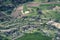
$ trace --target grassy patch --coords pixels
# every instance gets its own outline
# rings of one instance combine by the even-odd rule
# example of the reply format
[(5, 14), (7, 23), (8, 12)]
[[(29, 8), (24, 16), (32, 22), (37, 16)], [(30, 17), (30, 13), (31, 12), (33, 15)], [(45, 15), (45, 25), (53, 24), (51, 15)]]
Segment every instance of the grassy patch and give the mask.
[(49, 37), (45, 36), (40, 33), (29, 33), (31, 34), (26, 34), (22, 37), (17, 39), (18, 40), (51, 40), (51, 37)]

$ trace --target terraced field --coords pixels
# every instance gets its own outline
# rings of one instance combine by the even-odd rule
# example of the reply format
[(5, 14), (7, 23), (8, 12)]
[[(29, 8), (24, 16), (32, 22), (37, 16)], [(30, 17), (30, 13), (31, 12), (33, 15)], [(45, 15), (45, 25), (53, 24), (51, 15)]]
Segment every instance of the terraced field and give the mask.
[[(60, 4), (59, 3), (56, 3), (56, 4), (54, 3), (54, 4), (53, 3), (42, 3), (38, 7), (30, 7), (32, 12), (23, 16), (19, 18), (14, 18), (14, 19), (12, 19), (9, 21), (2, 22), (0, 23), (0, 35), (2, 35), (4, 36), (7, 37), (7, 34), (9, 34), (8, 36), (8, 38), (10, 38), (11, 40), (13, 39), (14, 40), (14, 37), (16, 34), (23, 33), (24, 34), (22, 37), (15, 40), (52, 40), (52, 37), (54, 37), (57, 30), (57, 29), (50, 29), (50, 27), (54, 27), (46, 24), (48, 21), (53, 20), (55, 21), (55, 20), (58, 20), (58, 22), (60, 22), (60, 12), (59, 12), (60, 10), (53, 10), (53, 8), (55, 8), (56, 6), (59, 6), (60, 7)], [(13, 32), (10, 34), (7, 31), (13, 31), (15, 27), (16, 28), (16, 31), (15, 30), (16, 34), (13, 33)], [(13, 12), (14, 14), (19, 13), (20, 11), (16, 10), (16, 12), (13, 10)], [(39, 32), (39, 33), (34, 33), (35, 31)], [(24, 30), (20, 30), (22, 27)], [(29, 7), (23, 8), (26, 9), (27, 8), (28, 9)], [(34, 31), (34, 32), (31, 33), (31, 31)], [(37, 2), (40, 1), (40, 0), (37, 1)], [(25, 12), (26, 10), (24, 10)], [(28, 27), (26, 25), (28, 25)], [(32, 27), (31, 29), (30, 27)], [(28, 34), (28, 32), (30, 33)], [(13, 36), (12, 34), (14, 34)], [(45, 31), (48, 30), (48, 31)], [(36, 2), (36, 0), (35, 1)], [(26, 6), (26, 4), (25, 5)], [(34, 28), (34, 27), (36, 27)], [(34, 31), (34, 30), (36, 30)], [(1, 31), (3, 31), (1, 32)], [(17, 32), (19, 32), (17, 33)], [(42, 32), (40, 33), (40, 32)], [(45, 34), (43, 35), (43, 34)], [(43, 0), (42, 1), (43, 1)], [(20, 6), (19, 6), (20, 7)], [(18, 8), (19, 9), (19, 8)], [(33, 25), (33, 26), (32, 25)], [(30, 29), (29, 29), (30, 28)], [(4, 32), (5, 31), (5, 32)], [(6, 33), (5, 32), (6, 32)], [(18, 37), (18, 36), (17, 36)], [(13, 38), (12, 37), (13, 37)], [(5, 40), (6, 40), (6, 39)]]

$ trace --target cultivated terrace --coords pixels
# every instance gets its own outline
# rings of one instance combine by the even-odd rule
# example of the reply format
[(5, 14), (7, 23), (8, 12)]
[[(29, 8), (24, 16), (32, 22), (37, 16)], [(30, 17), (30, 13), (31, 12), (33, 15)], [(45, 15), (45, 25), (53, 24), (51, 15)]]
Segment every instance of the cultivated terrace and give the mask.
[(0, 40), (60, 40), (60, 0), (0, 0)]

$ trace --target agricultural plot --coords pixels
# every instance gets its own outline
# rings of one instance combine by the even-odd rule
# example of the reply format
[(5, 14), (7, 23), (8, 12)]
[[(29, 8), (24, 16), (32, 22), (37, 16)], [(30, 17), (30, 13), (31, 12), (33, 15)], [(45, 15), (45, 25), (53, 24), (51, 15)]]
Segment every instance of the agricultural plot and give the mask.
[[(18, 14), (18, 15), (16, 15), (16, 17), (14, 18), (14, 17), (12, 17), (12, 15), (9, 14), (10, 17), (12, 17), (11, 20), (8, 21), (0, 22), (0, 35), (4, 36), (4, 37), (2, 37), (2, 39), (0, 38), (1, 40), (8, 40), (8, 39), (5, 39), (5, 38), (9, 38), (10, 40), (15, 40), (16, 39), (16, 40), (52, 40), (52, 38), (54, 38), (55, 37), (55, 35), (58, 29), (53, 26), (49, 25), (46, 24), (47, 22), (53, 20), (57, 22), (60, 22), (60, 12), (59, 11), (60, 11), (60, 4), (59, 3), (56, 3), (56, 4), (55, 3), (53, 4), (53, 3), (49, 3), (49, 2), (47, 2), (47, 0), (46, 0), (47, 3), (46, 4), (44, 0), (34, 0), (34, 2), (32, 2), (33, 3), (33, 5), (30, 4), (29, 6), (27, 6), (27, 3), (21, 5), (22, 7), (21, 7), (16, 4), (15, 6), (16, 6), (17, 8), (16, 8), (16, 11), (13, 10), (13, 12), (11, 13)], [(41, 4), (40, 5), (37, 3), (37, 5), (35, 5), (36, 3), (34, 4), (34, 2), (41, 2)], [(57, 10), (53, 10), (54, 8), (58, 7), (58, 9)], [(6, 5), (8, 2), (6, 2)], [(44, 2), (43, 4), (42, 2)], [(57, 19), (58, 21), (56, 21)], [(19, 9), (19, 8), (21, 8)], [(21, 12), (21, 11), (23, 11)], [(36, 32), (38, 32), (36, 33)], [(21, 35), (23, 35), (21, 36)], [(4, 37), (6, 37), (4, 38)], [(10, 3), (10, 2), (9, 2)], [(34, 5), (34, 6), (33, 6)], [(17, 6), (18, 6), (18, 7)], [(24, 14), (25, 13), (25, 14)]]

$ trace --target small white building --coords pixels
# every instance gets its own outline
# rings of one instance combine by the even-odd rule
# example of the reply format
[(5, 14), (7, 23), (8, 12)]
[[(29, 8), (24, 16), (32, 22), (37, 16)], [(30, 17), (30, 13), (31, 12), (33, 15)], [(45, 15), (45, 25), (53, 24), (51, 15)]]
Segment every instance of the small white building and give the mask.
[(27, 14), (31, 12), (29, 11), (25, 11), (24, 13), (22, 9), (21, 12), (23, 14)]

